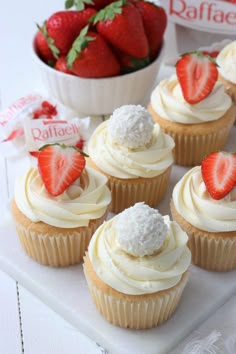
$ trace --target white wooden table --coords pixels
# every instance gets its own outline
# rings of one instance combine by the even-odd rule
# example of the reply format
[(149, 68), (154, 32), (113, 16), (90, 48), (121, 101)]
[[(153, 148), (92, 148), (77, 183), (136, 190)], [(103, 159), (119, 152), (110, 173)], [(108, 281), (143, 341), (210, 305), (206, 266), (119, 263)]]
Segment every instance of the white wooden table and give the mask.
[[(94, 342), (78, 331), (14, 280), (0, 270), (0, 354), (93, 354), (106, 352)], [(34, 91), (45, 93), (36, 68), (33, 64), (31, 56), (31, 41), (36, 28), (35, 23), (42, 23), (50, 14), (63, 8), (65, 0), (49, 1), (44, 0), (38, 1), (27, 0), (15, 1), (6, 1), (0, 0), (0, 45), (1, 51), (0, 64), (0, 95), (2, 109), (13, 103), (18, 98)], [(185, 345), (197, 335), (206, 336), (216, 329), (226, 338), (236, 332), (236, 294), (210, 318), (173, 350), (173, 354), (182, 353)], [(2, 218), (6, 206), (4, 202), (7, 192), (0, 184), (0, 195), (1, 199), (0, 214)], [(4, 175), (5, 167), (5, 160), (0, 158), (0, 172)], [(236, 353), (232, 346), (233, 350), (230, 354)]]

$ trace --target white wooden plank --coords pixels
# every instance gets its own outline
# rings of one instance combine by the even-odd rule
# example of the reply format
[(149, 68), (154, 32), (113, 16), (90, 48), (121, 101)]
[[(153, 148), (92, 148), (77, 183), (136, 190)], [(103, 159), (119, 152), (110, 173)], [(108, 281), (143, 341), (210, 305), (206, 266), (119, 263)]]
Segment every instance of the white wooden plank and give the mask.
[(22, 287), (19, 287), (21, 310), (22, 315), (21, 317), (22, 321), (24, 348), (24, 354), (40, 354), (44, 353), (57, 354), (101, 354), (101, 351), (97, 345), (63, 319), (37, 298)]
[(22, 352), (19, 315), (17, 297), (16, 282), (0, 270), (0, 285), (1, 283), (0, 297), (0, 353), (5, 354), (21, 354)]

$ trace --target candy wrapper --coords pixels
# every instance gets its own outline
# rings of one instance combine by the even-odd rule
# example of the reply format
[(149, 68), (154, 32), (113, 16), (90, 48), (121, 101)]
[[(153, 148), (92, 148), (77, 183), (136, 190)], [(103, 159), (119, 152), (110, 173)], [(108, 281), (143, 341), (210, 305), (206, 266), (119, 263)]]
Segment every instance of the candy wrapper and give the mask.
[(6, 109), (0, 113), (0, 148), (1, 156), (18, 155), (28, 152), (35, 156), (39, 148), (45, 144), (54, 143), (64, 143), (68, 145), (75, 145), (82, 149), (85, 141), (88, 139), (88, 129), (90, 121), (89, 117), (83, 118), (78, 118), (74, 112), (52, 99), (45, 98), (36, 93), (28, 95), (19, 99)]
[(83, 149), (85, 141), (86, 131), (88, 128), (89, 123), (89, 119), (87, 118), (82, 119), (78, 118), (72, 118), (70, 121), (62, 120), (40, 119), (36, 120), (30, 120), (29, 118), (25, 118), (23, 122), (25, 140), (26, 144), (27, 150), (37, 156), (37, 152), (43, 145), (51, 143), (63, 143), (67, 145), (74, 145), (81, 149)]

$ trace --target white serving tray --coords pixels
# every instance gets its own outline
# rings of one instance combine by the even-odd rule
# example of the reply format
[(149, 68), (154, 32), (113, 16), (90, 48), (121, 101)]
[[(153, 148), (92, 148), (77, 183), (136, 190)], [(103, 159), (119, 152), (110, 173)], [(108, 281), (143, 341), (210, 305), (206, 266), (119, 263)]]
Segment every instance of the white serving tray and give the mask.
[[(1, 171), (6, 171), (0, 174), (1, 198), (4, 203), (1, 207), (3, 213), (5, 205), (5, 213), (0, 226), (0, 268), (39, 298), (56, 312), (82, 332), (105, 348), (112, 354), (149, 354), (168, 353), (200, 324), (210, 316), (236, 292), (236, 271), (221, 273), (208, 272), (191, 265), (190, 278), (176, 312), (168, 322), (154, 329), (142, 331), (123, 329), (113, 326), (101, 317), (91, 299), (83, 273), (82, 265), (59, 269), (39, 265), (27, 256), (21, 248), (13, 226), (9, 210), (9, 201), (12, 195), (15, 176), (20, 174), (28, 168), (30, 162), (28, 158), (0, 159)], [(186, 172), (187, 168), (174, 166), (171, 175), (171, 179), (165, 200), (157, 207), (163, 215), (169, 213), (169, 203), (173, 187), (182, 175)], [(229, 141), (225, 149), (229, 151), (236, 151), (236, 127), (233, 126)]]

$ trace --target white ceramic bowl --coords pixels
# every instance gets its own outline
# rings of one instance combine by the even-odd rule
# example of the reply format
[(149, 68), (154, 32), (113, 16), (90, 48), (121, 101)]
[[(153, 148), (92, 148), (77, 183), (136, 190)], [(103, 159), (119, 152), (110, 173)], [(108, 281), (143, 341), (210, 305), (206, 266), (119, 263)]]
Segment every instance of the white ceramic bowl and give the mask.
[(165, 47), (164, 43), (157, 59), (148, 66), (136, 72), (109, 78), (93, 79), (82, 78), (57, 71), (44, 63), (38, 56), (35, 50), (35, 46), (33, 41), (33, 57), (41, 73), (43, 83), (47, 89), (48, 93), (53, 96), (63, 104), (80, 114), (89, 115), (104, 115), (113, 113), (114, 109), (126, 104), (143, 104), (150, 94), (156, 82), (156, 78), (160, 68), (163, 58)]

